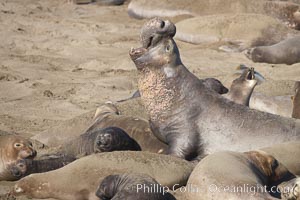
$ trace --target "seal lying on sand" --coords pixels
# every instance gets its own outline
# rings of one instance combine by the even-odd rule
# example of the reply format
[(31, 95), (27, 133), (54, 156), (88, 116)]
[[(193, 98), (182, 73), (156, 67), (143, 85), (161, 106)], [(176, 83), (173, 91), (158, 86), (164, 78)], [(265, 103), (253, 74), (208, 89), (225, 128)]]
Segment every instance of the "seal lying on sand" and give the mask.
[(297, 158), (300, 158), (300, 141), (294, 141), (292, 142), (282, 143), (263, 148), (261, 150), (273, 156), (281, 163), (285, 166), (286, 166), (289, 171), (296, 175), (300, 176), (300, 159)]
[(273, 64), (287, 64), (289, 65), (300, 62), (300, 36), (295, 36), (295, 37), (284, 40), (276, 44), (269, 46), (265, 46), (255, 47), (250, 49), (246, 51), (246, 56), (254, 62), (261, 62)]
[(292, 105), (291, 96), (268, 96), (259, 92), (253, 92), (253, 93), (250, 100), (250, 108), (273, 114), (280, 115), (286, 117), (291, 117), (292, 109)]
[(150, 117), (151, 128), (154, 134), (169, 145), (168, 154), (169, 154), (190, 160), (196, 158), (200, 158), (207, 154), (225, 149), (239, 151), (244, 151), (266, 147), (271, 143), (275, 144), (287, 141), (296, 140), (300, 140), (300, 122), (295, 120), (253, 110), (230, 101), (206, 88), (200, 80), (194, 75), (182, 64), (176, 43), (170, 35), (167, 35), (155, 44), (150, 43), (140, 48), (132, 49), (129, 53), (138, 70), (139, 76), (138, 85), (144, 105)]
[[(280, 163), (273, 157), (262, 151), (252, 151), (244, 153), (230, 152), (226, 151), (224, 152), (218, 152), (205, 157), (195, 168), (188, 181), (187, 186), (192, 188), (185, 193), (186, 199), (193, 200), (223, 199), (240, 200), (246, 200), (250, 199), (261, 200), (267, 200), (278, 199), (270, 195), (277, 196), (281, 194), (276, 193), (276, 188), (281, 182), (293, 179), (295, 176), (287, 170), (285, 166)], [(271, 191), (275, 193), (269, 193), (266, 191)]]
[(283, 182), (280, 186), (279, 184), (279, 188), (281, 192), (281, 199), (286, 200), (299, 200), (300, 198), (300, 178), (296, 178), (284, 183)]
[(96, 129), (92, 131), (95, 132), (99, 132), (95, 140), (94, 145), (94, 151), (95, 153), (102, 152), (121, 151), (128, 150), (137, 151), (141, 151), (141, 147), (139, 145), (135, 140), (130, 137), (129, 137), (127, 133), (121, 129), (117, 127), (107, 127), (109, 128), (101, 129)]
[(157, 153), (161, 153), (166, 151), (167, 145), (157, 139), (153, 134), (150, 129), (148, 121), (141, 118), (132, 117), (130, 116), (120, 115), (118, 110), (114, 104), (108, 102), (98, 108), (97, 108), (94, 119), (91, 126), (87, 130), (86, 132), (90, 132), (94, 130), (99, 128), (103, 128), (111, 126), (117, 127), (122, 129), (134, 140), (138, 143), (143, 151), (147, 151)]
[(295, 94), (293, 97), (293, 108), (292, 117), (295, 118), (300, 119), (300, 81), (297, 81), (295, 84), (294, 88)]
[(277, 1), (257, 0), (227, 0), (225, 5), (223, 0), (191, 0), (187, 1), (175, 0), (170, 1), (166, 0), (154, 0), (150, 1), (146, 0), (131, 0), (128, 6), (128, 12), (129, 16), (137, 18), (169, 17), (182, 16), (182, 15), (195, 16), (212, 15), (217, 13), (222, 14), (252, 13), (261, 14), (271, 16), (284, 22), (291, 27), (296, 27), (300, 23), (298, 15), (299, 4), (288, 2)]
[(36, 155), (36, 151), (33, 149), (32, 144), (30, 141), (22, 137), (14, 135), (2, 135), (4, 136), (0, 136), (0, 181), (4, 180), (9, 181), (17, 180), (21, 174), (25, 172), (23, 171), (27, 169), (20, 169), (24, 167), (25, 166), (19, 166), (21, 165), (20, 160), (25, 159), (33, 159)]
[(138, 174), (133, 173), (129, 174), (110, 175), (104, 178), (97, 190), (96, 195), (101, 199), (110, 199), (119, 200), (127, 199), (150, 200), (175, 200), (175, 198), (170, 194), (154, 179), (147, 175), (143, 174)]
[(186, 184), (188, 178), (193, 169), (193, 164), (181, 159), (171, 156), (139, 151), (128, 151), (124, 152), (120, 151), (90, 155), (77, 160), (59, 169), (45, 173), (36, 174), (32, 174), (19, 180), (15, 185), (12, 192), (13, 195), (25, 195), (31, 198), (50, 198), (70, 200), (79, 199), (87, 199), (94, 200), (98, 199), (95, 194), (99, 183), (107, 176), (112, 174), (133, 173), (140, 173), (148, 175), (156, 180), (156, 181), (163, 186), (172, 187), (177, 183), (179, 187)]

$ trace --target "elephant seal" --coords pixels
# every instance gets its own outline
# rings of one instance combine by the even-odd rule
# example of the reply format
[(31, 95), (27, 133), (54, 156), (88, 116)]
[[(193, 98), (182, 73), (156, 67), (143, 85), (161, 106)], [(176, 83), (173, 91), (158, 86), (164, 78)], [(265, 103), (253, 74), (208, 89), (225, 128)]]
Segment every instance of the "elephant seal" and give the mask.
[(296, 178), (289, 181), (283, 183), (279, 185), (279, 188), (281, 192), (281, 199), (286, 200), (299, 200), (300, 198), (300, 178)]
[[(258, 0), (228, 0), (225, 5), (223, 0), (191, 0), (187, 1), (175, 0), (170, 1), (166, 0), (154, 0), (150, 1), (144, 0), (131, 0), (128, 6), (128, 12), (129, 16), (134, 17), (139, 19), (143, 18), (164, 17), (171, 17), (182, 16), (193, 17), (217, 14), (229, 14), (252, 13), (267, 15), (277, 19), (278, 20), (293, 28), (297, 28), (297, 25), (300, 23), (298, 13), (299, 8), (299, 4), (294, 3), (290, 2), (276, 1)], [(260, 22), (257, 23), (258, 27), (261, 22)]]
[(254, 68), (250, 68), (245, 70), (244, 71), (239, 78), (235, 79), (232, 83), (229, 91), (230, 92), (223, 96), (236, 103), (241, 104), (247, 106), (249, 106), (250, 99), (254, 89), (257, 84), (257, 80), (255, 78), (255, 73)]
[(87, 199), (94, 200), (98, 199), (95, 194), (98, 185), (106, 176), (114, 174), (131, 173), (140, 173), (148, 175), (156, 180), (159, 184), (170, 188), (175, 185), (179, 187), (186, 184), (188, 178), (194, 167), (193, 164), (182, 159), (167, 155), (138, 151), (116, 151), (114, 152), (110, 152), (98, 154), (93, 154), (79, 159), (59, 169), (44, 173), (36, 174), (32, 174), (23, 178), (16, 183), (12, 189), (11, 193), (16, 196), (25, 195), (31, 198), (50, 198), (70, 200), (77, 199)]
[(95, 153), (102, 152), (121, 151), (128, 150), (137, 151), (141, 151), (141, 147), (139, 145), (135, 140), (130, 137), (129, 137), (127, 133), (121, 129), (117, 127), (108, 127), (104, 129), (96, 129), (92, 131), (95, 132), (99, 132), (94, 143), (94, 151)]
[(155, 137), (151, 131), (149, 126), (149, 122), (144, 119), (130, 116), (122, 115), (119, 112), (116, 106), (110, 102), (108, 102), (97, 108), (97, 109), (92, 123), (86, 132), (90, 132), (98, 128), (103, 128), (112, 126), (120, 128), (125, 131), (128, 135), (138, 143), (143, 151), (147, 151), (155, 153), (162, 153), (166, 152), (167, 146), (166, 144), (160, 141)]
[(282, 41), (276, 44), (269, 46), (262, 46), (251, 48), (246, 51), (246, 56), (254, 62), (260, 62), (272, 64), (283, 64), (292, 65), (292, 64), (300, 62), (300, 36), (294, 36), (296, 37), (289, 38)]
[(210, 155), (206, 157), (196, 166), (189, 179), (186, 187), (187, 187), (185, 194), (186, 199), (193, 200), (220, 199), (243, 200), (253, 199), (258, 200), (274, 200), (281, 195), (277, 193), (277, 186), (282, 182), (295, 178), (295, 176), (286, 169), (286, 167), (279, 162), (273, 157), (262, 151), (253, 151), (242, 153), (227, 151), (222, 151)]
[[(271, 143), (275, 144), (300, 139), (300, 122), (293, 119), (286, 118), (258, 111), (252, 110), (245, 106), (237, 104), (226, 99), (220, 95), (206, 88), (203, 83), (182, 64), (177, 46), (171, 35), (168, 34), (154, 44), (152, 42), (136, 49), (132, 48), (129, 53), (138, 70), (138, 86), (141, 94), (141, 98), (148, 113), (150, 118), (150, 125), (153, 133), (159, 138), (164, 141), (169, 145), (168, 154), (180, 157), (189, 160), (196, 159), (200, 159), (207, 154), (222, 150), (245, 151), (266, 147)], [(221, 139), (222, 144), (218, 143)]]
[(300, 176), (300, 160), (298, 159), (296, 159), (300, 157), (300, 141), (294, 141), (290, 142), (276, 144), (265, 148), (259, 149), (275, 157), (279, 162), (283, 164), (287, 167), (289, 171), (296, 175)]
[(124, 174), (110, 175), (104, 178), (100, 184), (97, 190), (96, 195), (101, 199), (110, 199), (119, 200), (128, 199), (149, 200), (176, 200), (171, 194), (166, 191), (166, 188), (163, 188), (156, 180), (145, 174), (140, 174), (130, 173), (128, 174)]
[(293, 99), (293, 108), (292, 117), (295, 118), (300, 119), (300, 81), (297, 81), (295, 84), (294, 89), (295, 93), (292, 99)]
[[(22, 137), (14, 135), (3, 135), (1, 136), (0, 137), (0, 181), (7, 180), (5, 181), (10, 181), (17, 180), (19, 176), (20, 175), (14, 176), (14, 174), (19, 170), (16, 170), (22, 168), (20, 165), (20, 160), (25, 159), (33, 159), (36, 155), (36, 151), (33, 149), (32, 144), (30, 141)], [(20, 172), (22, 173), (23, 169), (18, 171)]]

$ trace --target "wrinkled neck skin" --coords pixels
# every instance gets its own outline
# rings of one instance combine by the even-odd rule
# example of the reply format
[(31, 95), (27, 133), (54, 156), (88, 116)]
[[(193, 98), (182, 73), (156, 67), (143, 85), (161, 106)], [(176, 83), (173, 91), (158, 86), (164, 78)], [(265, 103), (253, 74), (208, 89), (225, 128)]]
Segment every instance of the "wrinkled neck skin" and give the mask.
[(156, 122), (163, 122), (166, 120), (166, 116), (170, 114), (171, 110), (186, 96), (182, 92), (182, 88), (185, 87), (184, 82), (185, 76), (187, 76), (183, 73), (186, 69), (181, 63), (175, 67), (173, 67), (166, 65), (161, 68), (154, 68), (146, 67), (139, 72), (139, 80), (138, 82), (139, 88), (144, 105), (149, 114), (151, 121)]
[(0, 181), (5, 181), (3, 180), (10, 181), (9, 178), (10, 176), (12, 181), (13, 179), (13, 177), (9, 169), (8, 168), (8, 163), (3, 160), (6, 158), (6, 154), (5, 149), (1, 148), (0, 149)]

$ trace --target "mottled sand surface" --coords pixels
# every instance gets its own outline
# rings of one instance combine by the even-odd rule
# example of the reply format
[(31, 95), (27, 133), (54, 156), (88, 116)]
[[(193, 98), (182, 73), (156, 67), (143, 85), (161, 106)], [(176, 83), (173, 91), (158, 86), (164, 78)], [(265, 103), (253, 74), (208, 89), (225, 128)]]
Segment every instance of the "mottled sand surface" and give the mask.
[[(31, 137), (44, 132), (54, 133), (64, 132), (65, 127), (71, 127), (78, 134), (86, 128), (97, 106), (106, 101), (115, 101), (129, 97), (137, 88), (137, 75), (135, 67), (128, 55), (130, 47), (139, 47), (139, 35), (140, 29), (145, 20), (137, 20), (129, 17), (127, 13), (127, 4), (121, 6), (77, 5), (70, 3), (65, 0), (0, 0), (0, 7), (0, 99), (0, 131), (15, 132), (27, 137)], [(183, 63), (194, 73), (201, 78), (214, 77), (219, 79), (229, 86), (234, 76), (235, 68), (240, 64), (251, 66), (264, 75), (267, 80), (263, 85), (257, 87), (256, 91), (272, 96), (292, 94), (293, 82), (300, 79), (300, 64), (289, 65), (274, 65), (253, 63), (241, 52), (225, 52), (218, 49), (220, 45), (216, 44), (207, 45), (203, 44), (197, 45), (177, 41), (180, 50)], [(0, 182), (0, 196), (7, 191), (11, 183)], [(180, 18), (174, 18), (175, 22)]]

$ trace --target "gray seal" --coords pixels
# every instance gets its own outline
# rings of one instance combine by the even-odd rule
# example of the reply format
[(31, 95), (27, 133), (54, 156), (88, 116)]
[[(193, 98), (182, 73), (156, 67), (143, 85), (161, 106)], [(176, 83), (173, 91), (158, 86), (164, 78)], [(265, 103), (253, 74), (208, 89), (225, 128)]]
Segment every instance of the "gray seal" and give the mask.
[(252, 48), (246, 51), (246, 56), (254, 62), (259, 62), (273, 64), (283, 64), (292, 65), (292, 64), (300, 62), (300, 36), (294, 36), (296, 37), (286, 39), (276, 44), (269, 46), (261, 46)]
[(149, 44), (142, 43), (142, 48), (131, 49), (129, 53), (138, 70), (138, 86), (141, 93), (141, 98), (150, 117), (151, 129), (156, 136), (163, 140), (169, 145), (168, 154), (180, 157), (189, 160), (196, 159), (200, 159), (207, 154), (222, 150), (245, 151), (266, 147), (271, 143), (273, 144), (300, 139), (300, 122), (293, 119), (286, 118), (271, 114), (253, 110), (245, 106), (237, 104), (226, 99), (220, 95), (206, 88), (202, 82), (184, 66), (181, 61), (179, 51), (175, 42), (172, 37), (173, 34), (167, 34), (153, 44), (150, 39)]

